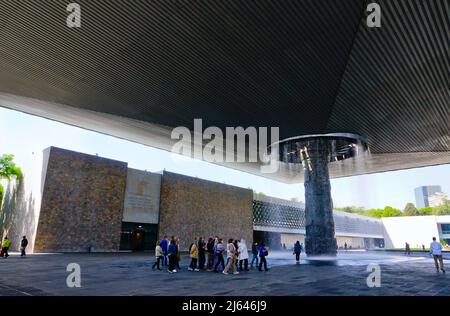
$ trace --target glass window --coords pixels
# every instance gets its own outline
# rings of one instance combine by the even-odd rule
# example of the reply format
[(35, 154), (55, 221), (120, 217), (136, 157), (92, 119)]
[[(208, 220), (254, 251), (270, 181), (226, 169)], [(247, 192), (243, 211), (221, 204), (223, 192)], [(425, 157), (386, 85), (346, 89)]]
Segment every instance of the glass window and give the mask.
[(441, 224), (441, 228), (442, 234), (450, 234), (450, 224)]

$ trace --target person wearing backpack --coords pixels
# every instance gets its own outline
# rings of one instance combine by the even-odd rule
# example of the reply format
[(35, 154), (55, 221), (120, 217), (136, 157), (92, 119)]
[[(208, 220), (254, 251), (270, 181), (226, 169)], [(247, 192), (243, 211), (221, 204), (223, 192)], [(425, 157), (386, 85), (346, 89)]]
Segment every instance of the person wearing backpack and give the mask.
[(264, 243), (261, 243), (260, 247), (259, 248), (259, 254), (260, 260), (259, 267), (259, 271), (262, 271), (262, 266), (264, 265), (265, 272), (266, 271), (268, 271), (266, 258), (268, 255), (268, 249), (266, 248)]

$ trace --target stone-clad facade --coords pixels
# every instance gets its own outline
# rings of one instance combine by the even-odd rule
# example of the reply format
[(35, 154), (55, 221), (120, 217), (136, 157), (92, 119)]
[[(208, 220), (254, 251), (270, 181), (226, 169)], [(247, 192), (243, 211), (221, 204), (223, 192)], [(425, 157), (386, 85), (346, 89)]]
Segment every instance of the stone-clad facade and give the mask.
[[(245, 239), (249, 248), (253, 239), (266, 242), (272, 249), (280, 248), (281, 243), (292, 244), (295, 239), (304, 241), (305, 225), (304, 204), (256, 195), (251, 190), (169, 172), (158, 173), (129, 169), (126, 163), (58, 148), (50, 147), (44, 151), (42, 175), (41, 202), (36, 204), (36, 209), (24, 210), (21, 195), (14, 195), (4, 201), (3, 206), (9, 208), (11, 225), (6, 233), (19, 241), (23, 233), (29, 236), (30, 245), (34, 245), (34, 252), (85, 252), (90, 250), (94, 252), (113, 252), (121, 250), (153, 250), (157, 238), (174, 235), (181, 238), (180, 249), (185, 252), (195, 237), (221, 236), (224, 240), (231, 238)], [(335, 216), (340, 243), (355, 244), (348, 238), (357, 236), (360, 244), (365, 244), (366, 238), (382, 239), (381, 223), (369, 223), (367, 218), (354, 218), (348, 214), (338, 215), (336, 211)]]
[(176, 235), (181, 237), (181, 250), (186, 250), (196, 236), (202, 236), (206, 238), (217, 235), (225, 239), (232, 238), (246, 239), (248, 248), (253, 238), (253, 213), (252, 208), (253, 194), (251, 190), (186, 176), (164, 171), (162, 179), (160, 202), (160, 212), (159, 237)]
[(50, 146), (45, 155), (48, 159), (45, 175), (41, 207), (36, 236), (34, 252), (86, 252), (90, 246), (92, 251), (118, 251), (119, 249), (125, 190), (127, 175), (127, 163), (112, 160), (61, 149)]

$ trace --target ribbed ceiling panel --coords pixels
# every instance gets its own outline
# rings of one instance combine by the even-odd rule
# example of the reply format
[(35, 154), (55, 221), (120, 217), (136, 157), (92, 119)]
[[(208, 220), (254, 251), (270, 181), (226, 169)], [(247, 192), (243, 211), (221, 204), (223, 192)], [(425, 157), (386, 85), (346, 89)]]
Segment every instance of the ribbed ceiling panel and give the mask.
[(365, 24), (366, 0), (206, 0), (202, 1), (180, 0), (151, 1), (143, 0), (77, 0), (82, 8), (82, 28), (73, 30), (65, 26), (69, 0), (1, 0), (0, 5), (0, 92), (9, 93), (169, 126), (191, 126), (193, 118), (204, 118), (205, 125), (226, 126), (280, 126), (282, 137), (328, 132), (353, 132), (368, 138), (373, 153), (450, 152), (450, 63), (449, 48), (450, 12), (448, 0), (379, 0), (382, 10), (382, 28), (369, 29)]
[(354, 132), (368, 137), (372, 151), (376, 153), (446, 151), (450, 151), (450, 52), (449, 48), (450, 34), (450, 13), (448, 1), (422, 1), (399, 0), (395, 1), (378, 1), (382, 8), (382, 28), (373, 29), (362, 24), (358, 33), (330, 120), (328, 127), (329, 132), (343, 131)]
[(203, 118), (206, 124), (220, 126), (282, 126), (282, 137), (324, 131), (364, 8), (362, 0), (294, 0), (186, 1), (178, 0), (156, 1), (139, 0), (119, 1), (79, 0), (82, 10), (82, 28), (70, 29), (65, 26), (67, 1), (55, 0), (2, 0), (0, 4), (0, 11), (7, 19), (0, 28), (0, 91), (46, 100), (171, 126), (191, 126), (193, 118)]

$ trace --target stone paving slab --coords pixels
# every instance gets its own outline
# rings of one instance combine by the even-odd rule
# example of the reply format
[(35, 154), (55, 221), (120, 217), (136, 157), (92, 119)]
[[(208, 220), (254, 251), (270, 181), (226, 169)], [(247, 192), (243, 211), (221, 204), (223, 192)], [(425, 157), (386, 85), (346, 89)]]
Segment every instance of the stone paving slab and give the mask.
[[(299, 265), (294, 265), (290, 254), (286, 254), (284, 260), (281, 255), (275, 256), (272, 261), (269, 257), (270, 272), (261, 272), (254, 270), (236, 275), (223, 275), (204, 271), (198, 272), (189, 272), (186, 268), (190, 258), (184, 257), (181, 264), (182, 268), (177, 274), (170, 274), (165, 271), (152, 271), (151, 266), (154, 260), (152, 254), (113, 253), (115, 254), (42, 254), (30, 255), (25, 258), (13, 256), (7, 259), (0, 259), (0, 295), (166, 295), (189, 296), (218, 295), (232, 296), (295, 295), (325, 295), (329, 296), (344, 295), (419, 295), (426, 296), (441, 295), (450, 296), (450, 274), (435, 273), (434, 264), (430, 258), (404, 258), (388, 254), (358, 253), (340, 255), (339, 265), (323, 265), (307, 264), (305, 260)], [(365, 282), (368, 276), (367, 263), (376, 259), (381, 268), (381, 288), (369, 288)], [(66, 270), (68, 263), (78, 263), (81, 267), (81, 288), (67, 288), (66, 279), (69, 274)]]

